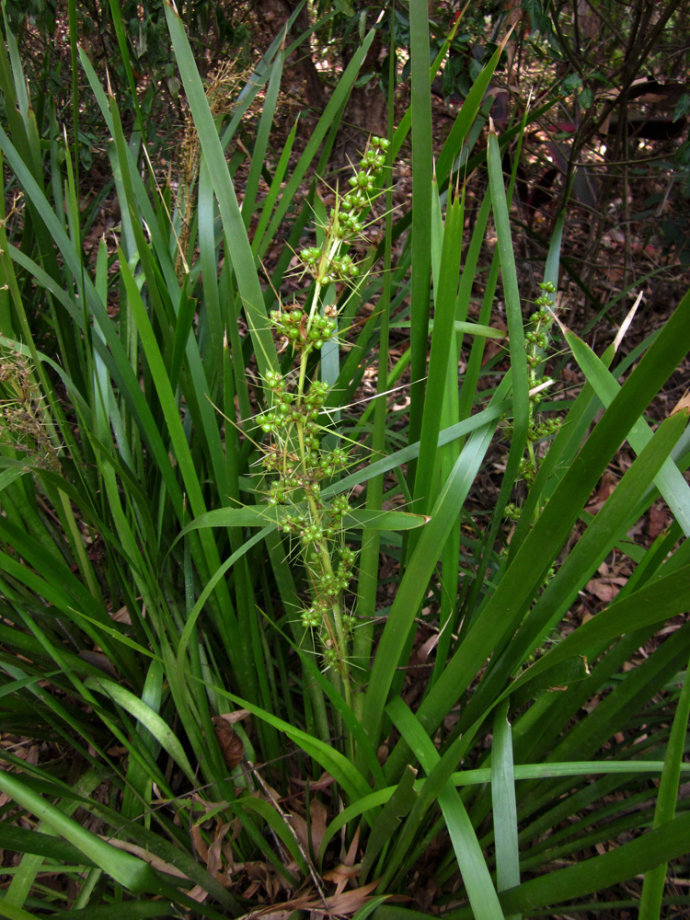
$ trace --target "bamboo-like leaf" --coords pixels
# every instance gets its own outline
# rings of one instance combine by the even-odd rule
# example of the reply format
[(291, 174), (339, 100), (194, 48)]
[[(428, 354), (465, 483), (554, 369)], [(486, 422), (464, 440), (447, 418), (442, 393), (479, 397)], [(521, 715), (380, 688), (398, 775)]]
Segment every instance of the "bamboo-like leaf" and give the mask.
[(618, 486), (536, 601), (517, 634), (513, 635), (507, 644), (502, 658), (487, 677), (467, 708), (466, 717), (472, 720), (491, 696), (497, 693), (509, 674), (514, 672), (528, 656), (551, 632), (581, 589), (614, 545), (633, 525), (638, 515), (632, 517), (639, 495), (652, 480), (676, 443), (685, 423), (682, 417), (667, 420), (655, 434), (654, 439), (626, 472)]
[(195, 774), (180, 742), (172, 730), (158, 714), (141, 700), (125, 688), (105, 678), (89, 678), (86, 683), (88, 687), (105, 694), (125, 710), (156, 739), (184, 772), (189, 780), (194, 782)]
[(363, 720), (373, 744), (378, 742), (386, 702), (392, 681), (420, 603), (426, 591), (428, 582), (444, 543), (455, 522), (490, 443), (495, 425), (490, 424), (475, 431), (460, 454), (450, 475), (439, 494), (429, 522), (425, 528), (404, 573), (379, 644), (364, 704)]
[(354, 800), (369, 793), (369, 787), (361, 774), (349, 760), (336, 749), (270, 713), (233, 694), (222, 691), (222, 695), (231, 700), (232, 702), (273, 726), (283, 733), (310, 756), (342, 786), (348, 796)]
[(365, 36), (340, 77), (316, 126), (312, 132), (298, 161), (292, 170), (267, 229), (259, 244), (255, 240), (254, 248), (260, 258), (264, 255), (278, 227), (285, 216), (289, 208), (293, 206), (295, 198), (308, 170), (312, 163), (320, 146), (329, 132), (337, 128), (339, 118), (375, 36), (375, 30), (371, 29)]
[[(658, 791), (653, 828), (662, 828), (675, 817), (679, 787), (679, 782), (685, 749), (690, 708), (690, 664), (686, 669), (685, 677), (675, 713)], [(667, 868), (667, 863), (663, 862), (645, 874), (640, 900), (639, 915), (640, 920), (653, 920), (661, 916), (662, 901)]]
[(282, 75), (284, 56), (283, 51), (279, 50), (270, 68), (270, 75), (251, 159), (250, 171), (245, 184), (242, 211), (247, 229), (255, 209), (256, 199), (261, 173), (264, 167), (272, 120), (274, 115), (279, 92)]
[(120, 904), (110, 904), (103, 906), (98, 906), (94, 903), (85, 908), (57, 912), (53, 915), (56, 920), (78, 920), (82, 917), (86, 920), (88, 915), (89, 920), (145, 920), (158, 917), (165, 918), (169, 917), (170, 906), (163, 901), (141, 900), (137, 901), (130, 901)]
[[(222, 508), (203, 513), (196, 518), (181, 531), (178, 539), (193, 531), (209, 528), (258, 527), (277, 526), (296, 510), (288, 506), (279, 506), (262, 504), (233, 508)], [(428, 522), (428, 516), (401, 511), (353, 509), (345, 517), (343, 523), (346, 528), (373, 528), (379, 530), (407, 530), (420, 527)]]
[[(466, 810), (456, 790), (451, 783), (447, 783), (439, 796), (439, 801), (474, 915), (477, 920), (503, 920), (504, 916), (480, 846)], [(426, 772), (430, 772), (440, 759), (432, 743), (412, 713), (399, 698), (389, 704), (387, 711)]]
[(412, 163), (412, 214), (411, 247), (412, 275), (410, 283), (411, 315), (410, 347), (411, 353), (411, 371), (409, 440), (416, 440), (420, 436), (426, 375), (428, 326), (430, 307), (431, 244), (430, 240), (433, 144), (431, 116), (431, 101), (429, 65), (430, 53), (428, 19), (428, 8), (426, 0), (410, 0), (411, 117)]
[(686, 565), (666, 576), (661, 577), (621, 600), (612, 604), (600, 615), (584, 624), (560, 643), (526, 671), (516, 682), (515, 688), (572, 656), (584, 654), (590, 649), (628, 633), (632, 633), (646, 626), (660, 623), (683, 612), (687, 605), (687, 593), (690, 588), (690, 565)]
[(8, 918), (8, 920), (36, 920), (36, 915), (28, 912), (23, 909), (12, 904), (5, 897), (0, 899), (0, 916)]
[[(322, 495), (328, 496), (350, 489), (373, 478), (395, 469), (419, 456), (420, 442), (415, 442), (372, 463), (361, 470), (347, 476), (323, 490)], [(509, 400), (498, 399), (487, 408), (469, 418), (441, 431), (437, 443), (440, 447), (458, 440), (499, 419), (509, 407)]]
[[(15, 871), (3, 902), (5, 906), (22, 907), (29, 895), (36, 876), (45, 862), (44, 854), (39, 854), (29, 851), (23, 853), (21, 860)], [(75, 797), (57, 805), (67, 815), (72, 815), (79, 806), (79, 797), (88, 798), (93, 791), (103, 780), (102, 771), (89, 770), (80, 779), (75, 790)], [(40, 824), (36, 832), (46, 835), (46, 828)]]
[(510, 356), (513, 403), (513, 419), (511, 443), (500, 493), (497, 502), (497, 513), (501, 514), (518, 473), (519, 464), (524, 454), (529, 421), (529, 388), (521, 303), (509, 219), (509, 213), (501, 163), (502, 159), (496, 134), (493, 129), (489, 131), (488, 153), (487, 157), (490, 191), (506, 310)]
[(462, 247), (462, 226), (464, 210), (459, 200), (453, 199), (448, 207), (442, 241), (442, 250), (435, 286), (435, 300), (434, 323), (429, 361), (429, 371), (425, 395), (420, 437), (420, 450), (414, 486), (414, 499), (419, 502), (420, 510), (430, 511), (436, 497), (435, 471), (438, 467), (438, 437), (441, 425), (441, 407), (448, 374), (448, 359), (450, 354)]
[[(153, 784), (151, 775), (136, 758), (131, 758), (128, 765), (126, 783), (122, 801), (122, 814), (132, 820), (150, 805), (153, 795)], [(141, 702), (155, 712), (159, 711), (163, 694), (163, 684), (164, 674), (161, 661), (153, 660), (150, 665), (142, 691)], [(140, 722), (137, 728), (142, 740), (154, 759), (158, 751), (158, 742), (152, 733)], [(146, 814), (146, 823), (150, 828), (150, 815)]]
[[(672, 371), (683, 358), (690, 345), (690, 324), (686, 321), (690, 298), (689, 292), (651, 345), (580, 451), (577, 461), (572, 463), (564, 474), (551, 499), (522, 545), (458, 649), (420, 707), (418, 715), (427, 732), (437, 726), (475, 673), (476, 662), (483, 662), (500, 641), (500, 633), (511, 634), (542, 583), (548, 568), (570, 533), (607, 463), (629, 430), (633, 420), (638, 418)], [(678, 591), (671, 590), (675, 603), (669, 602), (668, 589), (665, 596), (668, 610), (679, 611)], [(397, 765), (404, 756), (402, 746), (391, 762)], [(645, 615), (640, 606), (638, 611), (642, 619)]]
[(439, 181), (442, 185), (448, 177), (458, 155), (482, 106), (487, 91), (508, 39), (507, 36), (474, 80), (455, 121), (450, 131), (439, 156), (436, 169)]
[[(512, 745), (511, 728), (508, 718), (509, 709), (507, 701), (495, 710), (491, 760), (491, 792), (493, 809), (497, 888), (499, 893), (520, 883), (520, 871), (518, 841), (518, 822), (515, 792), (515, 776)], [(505, 920), (520, 920), (520, 914), (514, 914)]]
[(556, 905), (566, 900), (583, 896), (595, 891), (608, 889), (619, 882), (633, 877), (663, 863), (687, 854), (688, 844), (690, 837), (690, 814), (686, 813), (656, 829), (630, 842), (625, 843), (599, 856), (579, 861), (576, 865), (554, 871), (548, 874), (524, 883), (520, 886), (500, 895), (501, 904), (506, 911), (518, 910), (528, 913), (538, 908)]
[[(605, 406), (609, 406), (620, 390), (620, 386), (604, 364), (581, 339), (568, 330), (564, 330), (565, 339), (583, 372), (599, 398)], [(685, 480), (672, 459), (666, 459), (654, 481), (682, 528), (686, 537), (690, 535), (690, 486)], [(643, 418), (639, 418), (632, 427), (628, 435), (629, 442), (635, 451), (639, 453), (653, 436)], [(687, 308), (690, 322), (690, 303)]]
[(398, 785), (392, 793), (385, 804), (371, 829), (362, 863), (362, 879), (365, 880), (374, 866), (374, 862), (382, 851), (394, 838), (400, 822), (409, 812), (418, 796), (413, 787), (417, 772), (409, 765), (404, 772)]
[(63, 837), (105, 872), (130, 891), (142, 893), (169, 892), (169, 886), (162, 882), (145, 862), (112, 846), (87, 830), (35, 792), (19, 778), (3, 771), (0, 775), (0, 789), (17, 803), (43, 821), (57, 834)]

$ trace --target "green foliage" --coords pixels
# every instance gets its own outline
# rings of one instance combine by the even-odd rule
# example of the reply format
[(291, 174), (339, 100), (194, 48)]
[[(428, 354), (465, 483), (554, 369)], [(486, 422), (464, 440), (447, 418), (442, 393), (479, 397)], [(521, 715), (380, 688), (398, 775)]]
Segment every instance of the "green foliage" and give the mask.
[[(411, 108), (384, 139), (372, 139), (345, 190), (320, 182), (347, 101), (375, 37), (368, 31), (298, 153), (299, 121), (276, 144), (274, 131), (285, 53), (279, 36), (226, 110), (217, 110), (179, 16), (167, 5), (164, 19), (189, 109), (187, 146), (166, 186), (139, 131), (123, 127), (126, 105), (103, 87), (85, 51), (78, 60), (109, 141), (110, 178), (120, 223), (88, 253), (83, 243), (92, 225), (72, 144), (53, 130), (45, 141), (30, 105), (20, 54), (0, 54), (0, 84), (7, 104), (0, 139), (9, 210), (0, 214), (0, 713), (10, 742), (2, 747), (0, 847), (17, 855), (0, 906), (4, 917), (237, 916), (269, 907), (380, 918), (425, 917), (396, 903), (421, 867), (435, 880), (436, 911), (458, 920), (603, 910), (614, 886), (644, 873), (645, 916), (663, 916), (665, 865), (688, 854), (688, 812), (677, 791), (685, 774), (690, 629), (682, 619), (690, 589), (687, 411), (681, 408), (655, 426), (649, 410), (690, 349), (690, 291), (665, 323), (625, 358), (612, 346), (601, 355), (564, 326), (565, 348), (583, 383), (577, 394), (557, 403), (562, 425), (545, 433), (533, 396), (543, 380), (566, 214), (554, 233), (536, 313), (518, 272), (500, 139), (480, 140), (482, 97), (504, 50), (499, 46), (476, 79), (434, 163), (429, 87), (448, 45), (430, 68), (427, 3), (412, 0)], [(631, 574), (594, 618), (580, 618), (577, 599), (614, 555)], [(540, 435), (550, 436), (533, 469), (519, 520), (508, 536), (504, 513)], [(623, 443), (632, 460), (595, 514), (590, 499)], [(393, 199), (393, 169), (412, 134), (412, 203)], [(638, 537), (651, 505), (664, 500), (670, 523), (650, 544)], [(253, 146), (233, 146), (244, 113), (258, 110)], [(24, 737), (43, 742), (38, 763), (19, 755)], [(488, 265), (482, 260), (490, 217), (497, 240)], [(480, 494), (488, 470), (501, 475), (488, 501)], [(474, 169), (489, 177), (484, 192), (469, 183)], [(475, 220), (465, 220), (468, 195), (479, 196)], [(348, 876), (351, 885), (341, 892), (327, 880)], [(373, 394), (364, 374), (372, 366), (378, 379)], [(491, 339), (502, 349), (486, 361)]]
[[(35, 93), (34, 102), (40, 129), (60, 146), (62, 125), (66, 123), (84, 169), (91, 169), (94, 158), (104, 143), (101, 124), (88, 107), (75, 116), (74, 98), (81, 75), (76, 67), (76, 45), (87, 48), (92, 59), (118, 99), (121, 117), (127, 122), (134, 120), (155, 153), (162, 148), (168, 154), (169, 137), (160, 134), (162, 124), (172, 119), (179, 122), (181, 115), (180, 83), (164, 15), (166, 0), (111, 0), (107, 2), (79, 3), (75, 0), (21, 3), (16, 0), (7, 0), (3, 7), (10, 40), (16, 40)], [(248, 40), (248, 32), (231, 3), (211, 3), (206, 0), (188, 0), (179, 6), (198, 60), (202, 61), (209, 57), (216, 61), (228, 56), (239, 59)], [(88, 92), (82, 83), (79, 93)], [(65, 32), (66, 20), (70, 31)], [(72, 119), (68, 114), (71, 105)]]

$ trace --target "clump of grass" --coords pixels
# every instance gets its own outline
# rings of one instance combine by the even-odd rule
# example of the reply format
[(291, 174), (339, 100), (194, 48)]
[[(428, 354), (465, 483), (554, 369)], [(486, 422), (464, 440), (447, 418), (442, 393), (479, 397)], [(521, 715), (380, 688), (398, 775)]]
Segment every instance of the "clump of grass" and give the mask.
[[(504, 500), (524, 485), (518, 465), (544, 432), (539, 392), (550, 337), (546, 302), (525, 322), (499, 137), (489, 132), (489, 191), (473, 224), (450, 171), (470, 177), (485, 158), (477, 116), (502, 49), (478, 77), (433, 167), (427, 2), (413, 0), (412, 108), (389, 137), (392, 162), (412, 131), (412, 206), (387, 204), (381, 275), (354, 261), (352, 244), (364, 230), (386, 143), (374, 140), (328, 216), (305, 177), (322, 173), (341, 113), (375, 36), (366, 35), (299, 155), (296, 122), (275, 159), (272, 134), (285, 52), (279, 38), (237, 101), (237, 110), (267, 87), (240, 208), (225, 150), (240, 119), (220, 128), (173, 5), (164, 8), (198, 138), (189, 139), (209, 170), (182, 172), (191, 196), (176, 209), (191, 213), (184, 278), (176, 261), (179, 228), (122, 122), (85, 57), (81, 59), (113, 139), (113, 176), (123, 220), (116, 253), (101, 243), (95, 265), (80, 256), (87, 226), (67, 144), (60, 159), (36, 134), (17, 55), (0, 58), (0, 79), (10, 125), (0, 132), (4, 169), (28, 205), (14, 227), (0, 222), (0, 325), (13, 344), (4, 387), (8, 433), (0, 457), (0, 711), (28, 737), (65, 739), (59, 759), (31, 765), (1, 746), (0, 790), (7, 796), (2, 847), (19, 855), (4, 902), (18, 916), (111, 912), (113, 917), (183, 914), (212, 920), (264, 910), (314, 910), (386, 920), (406, 912), (387, 898), (415, 894), (414, 880), (433, 871), (439, 903), (455, 920), (580, 911), (584, 897), (686, 854), (690, 816), (673, 812), (685, 754), (690, 628), (676, 625), (690, 593), (687, 416), (679, 410), (651, 432), (644, 414), (690, 348), (690, 293), (662, 328), (625, 358), (599, 357), (567, 329), (565, 344), (587, 381), (574, 401), (563, 401), (564, 426), (535, 453), (538, 469), (508, 547), (501, 546)], [(625, 554), (633, 575), (608, 607), (579, 624), (579, 597), (611, 554)], [(480, 384), (483, 349), (505, 307), (511, 369), (489, 389)], [(586, 511), (596, 484), (625, 440), (636, 457), (596, 516)], [(338, 418), (375, 362), (380, 370), (376, 401), (343, 435)], [(319, 245), (299, 251), (300, 269), (312, 279), (304, 296), (281, 298), (296, 250), (315, 212)], [(484, 487), (502, 418), (511, 423), (511, 446), (500, 489)], [(636, 538), (649, 506), (662, 495), (674, 520), (651, 546)], [(54, 423), (63, 441), (61, 475), (21, 460), (39, 452)], [(240, 729), (246, 764), (227, 757), (216, 717), (253, 717)], [(388, 412), (387, 395), (412, 367), (411, 415)], [(31, 337), (31, 322), (46, 301), (55, 337), (43, 355)], [(499, 240), (488, 275), (479, 262), (491, 213)], [(544, 275), (557, 285), (561, 235), (555, 232)], [(371, 456), (353, 472), (347, 445), (368, 439)], [(345, 599), (356, 582), (360, 628), (354, 632)], [(469, 322), (472, 290), (485, 290), (478, 322)], [(273, 274), (264, 288), (261, 261), (270, 249)], [(385, 591), (379, 591), (380, 550), (388, 556)], [(243, 433), (222, 419), (256, 418)], [(78, 750), (66, 782), (64, 750)], [(61, 878), (48, 894), (39, 874)], [(478, 490), (492, 522), (476, 513)], [(652, 775), (663, 778), (654, 809)], [(668, 623), (663, 643), (647, 640)], [(544, 650), (555, 629), (568, 634)], [(651, 880), (661, 899), (664, 878)], [(495, 297), (500, 272), (505, 299)]]

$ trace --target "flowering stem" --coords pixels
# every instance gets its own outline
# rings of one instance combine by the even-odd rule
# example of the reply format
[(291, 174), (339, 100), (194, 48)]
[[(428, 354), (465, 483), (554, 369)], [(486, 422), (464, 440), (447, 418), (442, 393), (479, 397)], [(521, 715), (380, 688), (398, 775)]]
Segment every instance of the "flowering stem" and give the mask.
[[(296, 368), (285, 376), (273, 370), (264, 374), (264, 383), (272, 395), (269, 408), (259, 417), (259, 424), (268, 436), (262, 463), (269, 479), (268, 498), (270, 504), (288, 506), (288, 512), (281, 517), (281, 529), (298, 540), (310, 585), (310, 600), (301, 613), (301, 624), (315, 634), (325, 666), (332, 674), (349, 708), (352, 700), (349, 652), (354, 619), (345, 611), (342, 598), (352, 579), (356, 554), (344, 543), (343, 521), (350, 508), (347, 496), (339, 495), (326, 502), (321, 496), (321, 481), (338, 475), (347, 465), (347, 453), (341, 446), (329, 451), (322, 446), (323, 429), (319, 421), (329, 391), (326, 382), (308, 378), (309, 358), (337, 333), (337, 308), (322, 303), (325, 289), (333, 283), (351, 284), (359, 270), (344, 248), (362, 233), (362, 213), (370, 207), (376, 179), (384, 167), (387, 141), (373, 138), (357, 172), (349, 181), (350, 191), (336, 201), (326, 228), (324, 246), (305, 249), (299, 255), (304, 267), (314, 278), (308, 309), (294, 303), (271, 312), (271, 320), (278, 335), (294, 350)], [(347, 738), (349, 753), (354, 754), (352, 737)]]

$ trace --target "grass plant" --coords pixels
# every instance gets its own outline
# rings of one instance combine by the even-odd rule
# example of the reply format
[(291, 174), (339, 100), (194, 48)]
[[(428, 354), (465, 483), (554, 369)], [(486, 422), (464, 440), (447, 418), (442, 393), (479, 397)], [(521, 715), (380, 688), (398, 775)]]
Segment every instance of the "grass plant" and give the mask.
[[(436, 916), (485, 919), (604, 913), (624, 882), (643, 876), (642, 917), (670, 916), (688, 900), (664, 889), (668, 865), (688, 860), (690, 815), (678, 788), (687, 771), (690, 546), (689, 411), (682, 406), (655, 425), (649, 411), (690, 347), (690, 295), (626, 357), (613, 345), (600, 355), (550, 312), (558, 287), (563, 215), (545, 262), (538, 312), (520, 286), (500, 139), (480, 110), (501, 47), (478, 77), (434, 163), (428, 87), (443, 57), (429, 65), (426, 2), (411, 0), (412, 107), (386, 137), (369, 141), (347, 187), (331, 189), (322, 178), (344, 109), (374, 36), (366, 34), (298, 153), (298, 120), (278, 150), (271, 141), (286, 50), (279, 35), (223, 114), (200, 78), (181, 20), (170, 4), (165, 14), (199, 156), (182, 192), (164, 180), (82, 50), (79, 60), (108, 137), (109, 193), (117, 201), (121, 224), (86, 248), (92, 213), (69, 132), (37, 124), (19, 56), (8, 32), (0, 50), (0, 86), (5, 100), (0, 142), (5, 187), (0, 224), (0, 708), (3, 720), (0, 845), (7, 856), (0, 917), (241, 917), (265, 910), (397, 920)], [(577, 599), (606, 561), (624, 559), (631, 573), (612, 601), (584, 622), (574, 615)], [(577, 393), (538, 402), (549, 348), (562, 348), (583, 382)], [(394, 168), (411, 134), (413, 201), (394, 201)], [(595, 510), (591, 497), (623, 445), (633, 458)], [(669, 509), (669, 526), (646, 546), (638, 525), (659, 500)], [(264, 95), (253, 148), (237, 142), (241, 119)], [(473, 173), (488, 177), (474, 222), (465, 219)], [(422, 865), (434, 905), (425, 911), (408, 895)], [(479, 477), (488, 468), (501, 473), (489, 505), (477, 500)], [(375, 368), (375, 392), (363, 396), (366, 369)], [(519, 520), (508, 526), (505, 509), (519, 497)], [(487, 361), (488, 342), (500, 344), (499, 358)]]

